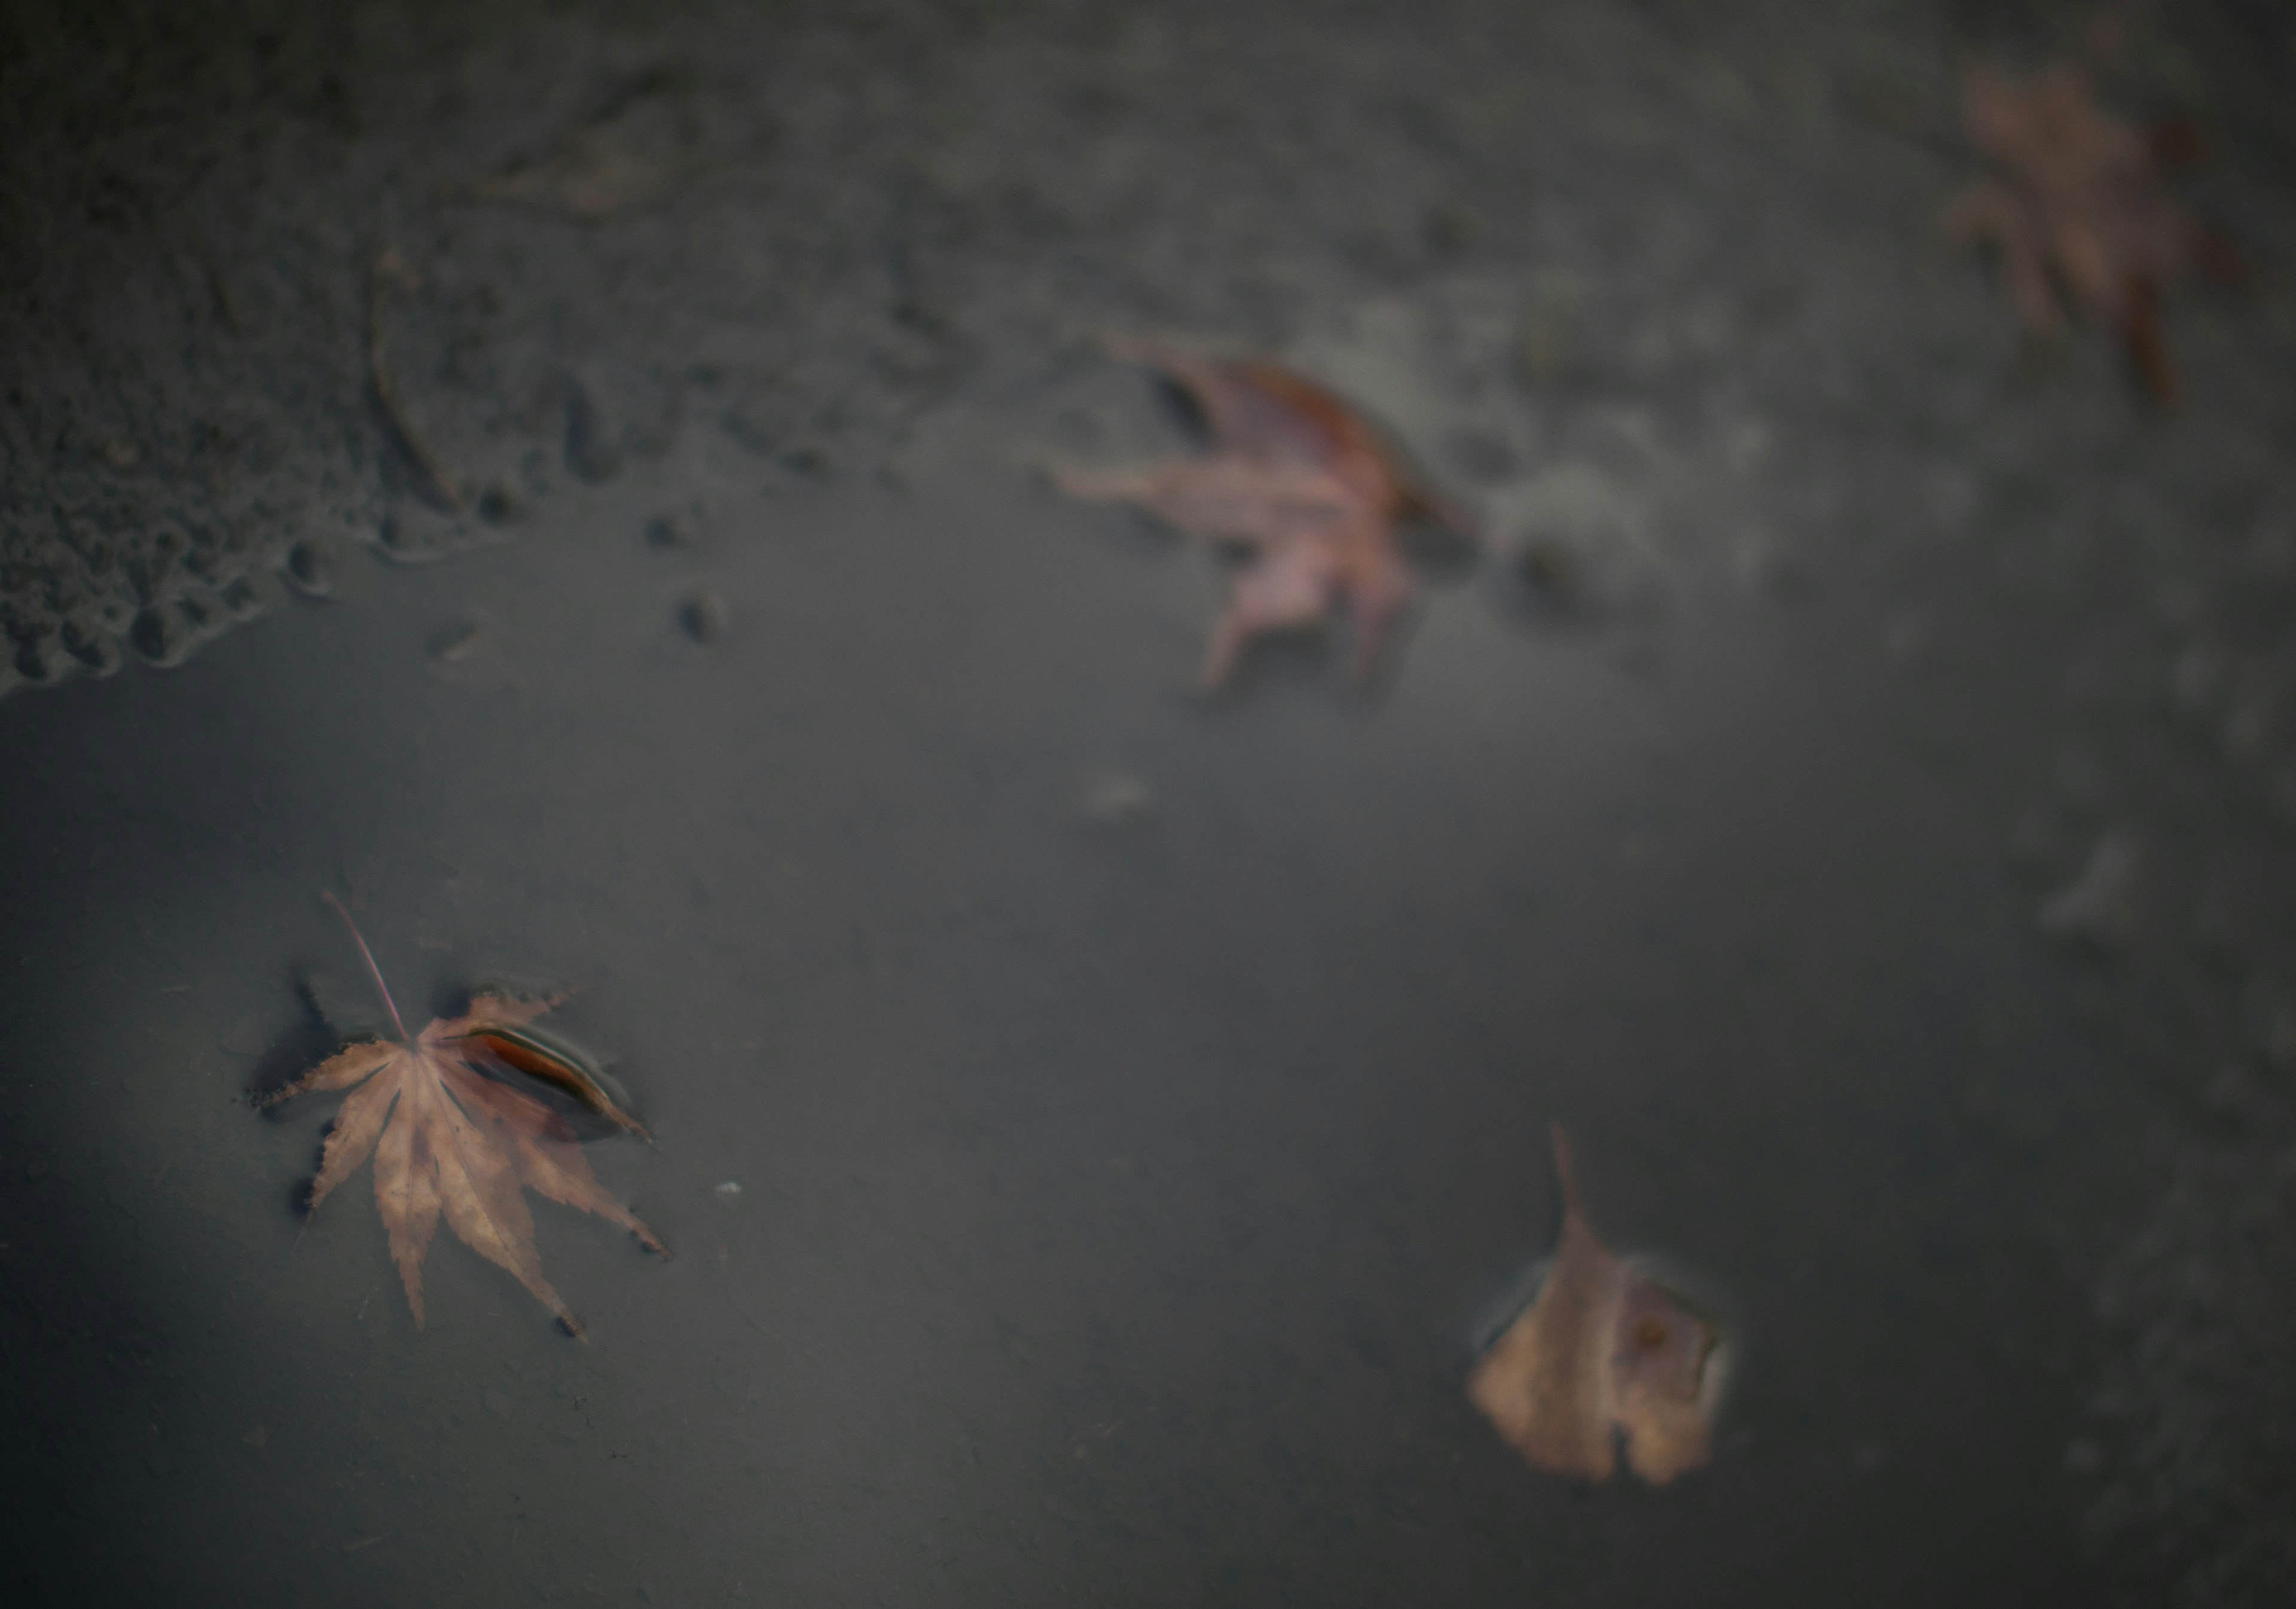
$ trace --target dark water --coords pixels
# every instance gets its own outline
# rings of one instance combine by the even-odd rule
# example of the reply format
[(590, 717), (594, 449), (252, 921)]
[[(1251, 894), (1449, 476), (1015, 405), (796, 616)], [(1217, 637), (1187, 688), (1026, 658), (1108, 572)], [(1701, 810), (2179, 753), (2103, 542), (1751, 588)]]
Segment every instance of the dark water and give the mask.
[[(367, 570), (351, 600), (295, 604), (187, 666), (10, 703), (11, 1112), (20, 1361), (55, 1387), (32, 1412), (57, 1524), (115, 1541), (72, 1565), (182, 1599), (497, 1602), (528, 1594), (839, 1602), (1489, 1599), (1534, 1589), (1623, 1603), (1700, 1579), (1715, 1599), (2030, 1600), (2076, 1580), (2060, 1473), (2078, 1333), (2017, 1227), (2021, 1168), (1968, 1148), (1953, 1103), (1973, 1057), (2054, 1097), (2070, 1071), (1984, 820), (1874, 736), (1857, 693), (1814, 676), (1781, 609), (1713, 593), (1668, 633), (1663, 663), (1619, 665), (1602, 635), (1519, 632), (1472, 586), (1436, 592), (1391, 688), (1355, 698), (1304, 655), (1226, 704), (1184, 692), (1210, 592), (1203, 570), (952, 454), (890, 490), (728, 500), (695, 558), (644, 544), (641, 493), (446, 568)], [(356, 1001), (358, 965), (316, 891), (353, 888), (385, 973), (435, 1008), (472, 979), (509, 975), (578, 989), (563, 1022), (619, 1063), (660, 1144), (598, 1147), (601, 1172), (680, 1252), (663, 1267), (598, 1223), (538, 1208), (545, 1265), (591, 1330), (575, 1345), (505, 1278), (443, 1236), (426, 1266), (429, 1329), (412, 1329), (363, 1175), (300, 1228), (291, 1194), (313, 1167), (326, 1099), (258, 1117), (245, 1098), (330, 1047), (293, 985), (314, 968)], [(1584, 1491), (1524, 1470), (1470, 1411), (1460, 1389), (1476, 1309), (1553, 1233), (1545, 1122), (1574, 1129), (1600, 1225), (1700, 1268), (1745, 1317), (1746, 1357), (1716, 1467), (1673, 1490)], [(676, 632), (674, 603), (697, 578), (723, 595), (731, 625), (704, 649)], [(1148, 795), (1136, 820), (1095, 818), (1090, 792), (1112, 769)], [(423, 644), (465, 617), (480, 635), (444, 666)]]
[[(2157, 1366), (2210, 1326), (2147, 1280), (2247, 1278), (2242, 1252), (2179, 1250), (2283, 1154), (2285, 1120), (2254, 1030), (2288, 856), (2251, 784), (2161, 712), (2178, 654), (2276, 653), (2289, 612), (2168, 531), (2251, 554), (2290, 489), (2271, 447), (2287, 390), (2256, 323), (2204, 311), (2184, 324), (2200, 415), (2175, 435), (2144, 416), (2099, 347), (2038, 393), (2004, 382), (2013, 332), (1980, 277), (1917, 262), (1937, 173), (1884, 140), (1841, 161), (1781, 61), (1849, 83), (1866, 23), (1758, 18), (1753, 124), (1731, 124), (1731, 39), (1648, 7), (1550, 16), (1555, 102), (1610, 154), (1538, 191), (1472, 141), (1478, 52), (1372, 7), (1320, 32), (1234, 16), (1237, 60), (1311, 59), (1454, 109), (1450, 148), (1375, 98), (1360, 196), (1306, 201), (1252, 250), (1250, 188), (1214, 166), (1140, 202), (1142, 255), (1118, 272), (1013, 196), (914, 227), (980, 351), (875, 416), (752, 439), (767, 360), (714, 324), (714, 368), (663, 404), (634, 356), (504, 424), (541, 493), (438, 564), (393, 563), (371, 541), (422, 500), (371, 398), (343, 382), (348, 469), (291, 443), (316, 487), (258, 545), (323, 530), (339, 581), (156, 669), (18, 691), (1, 702), (0, 1400), (11, 1479), (3, 1575), (32, 1603), (2021, 1604), (2088, 1602), (2165, 1572), (2190, 1603), (2269, 1602), (2266, 1512), (2224, 1391)], [(1242, 327), (1378, 406), (1454, 485), (1584, 542), (1578, 608), (1532, 607), (1505, 562), (1430, 564), (1409, 636), (1368, 689), (1310, 645), (1267, 653), (1227, 698), (1187, 690), (1221, 591), (1216, 566), (1126, 514), (1059, 501), (1034, 466), (1174, 448), (1147, 388), (1075, 340), (1104, 322)], [(496, 979), (574, 991), (555, 1022), (611, 1064), (659, 1143), (593, 1145), (599, 1175), (677, 1251), (665, 1265), (597, 1219), (537, 1204), (543, 1268), (587, 1326), (585, 1343), (442, 1230), (414, 1327), (364, 1170), (306, 1225), (298, 1210), (334, 1099), (250, 1104), (381, 1016), (322, 890), (348, 899), (410, 1018)], [(1729, 1318), (1738, 1359), (1711, 1466), (1660, 1490), (1531, 1472), (1466, 1402), (1470, 1335), (1555, 1230), (1549, 1121), (1567, 1124), (1599, 1230), (1692, 1273)], [(1092, 101), (1142, 56), (1136, 30), (1061, 15), (969, 23), (944, 68), (861, 26), (831, 54), (964, 86), (967, 152), (1046, 165), (1042, 126), (1097, 131), (1082, 193), (1136, 182), (1123, 131), (1200, 156), (1148, 102)], [(747, 273), (738, 254), (644, 277), (761, 199), (619, 236), (491, 215), (414, 235), (558, 308), (503, 338), (505, 367), (580, 348), (583, 295), (659, 316), (595, 341), (692, 359), (680, 300)], [(2134, 936), (2036, 921), (2106, 831), (2135, 822), (2152, 882)], [(1271, 172), (1349, 120), (1306, 78), (1262, 77)], [(390, 71), (514, 83), (523, 12), (477, 44), (409, 45)], [(620, 66), (767, 22), (566, 23)], [(813, 284), (834, 384), (872, 392), (826, 269)], [(1581, 304), (1561, 377), (1521, 373), (1523, 330)], [(1471, 247), (1421, 238), (1430, 194), (1493, 219)], [(340, 368), (358, 309), (348, 248), (328, 303)], [(2226, 889), (2233, 915), (2196, 940), (2189, 890)], [(1414, 247), (1348, 234), (1392, 201)], [(2205, 1309), (2255, 1335), (2278, 1297)], [(463, 463), (500, 442), (430, 415)], [(406, 237), (414, 185), (390, 178), (385, 211)]]

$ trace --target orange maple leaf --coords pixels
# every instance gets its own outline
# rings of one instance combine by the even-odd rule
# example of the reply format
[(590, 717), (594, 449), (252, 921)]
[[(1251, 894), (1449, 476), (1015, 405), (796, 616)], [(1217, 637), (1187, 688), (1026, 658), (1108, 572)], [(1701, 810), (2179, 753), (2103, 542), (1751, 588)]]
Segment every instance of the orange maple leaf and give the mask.
[(1056, 465), (1050, 473), (1060, 490), (1084, 500), (1128, 502), (1147, 509), (1188, 534), (1249, 548), (1253, 555), (1234, 581), (1228, 608), (1215, 628), (1200, 678), (1208, 690), (1226, 683), (1248, 643), (1260, 635), (1314, 626), (1344, 607), (1353, 628), (1356, 674), (1367, 675), (1413, 591), (1396, 534), (1398, 523), (1417, 519), (1472, 535), (1465, 516), (1422, 486), (1395, 448), (1346, 403), (1321, 386), (1270, 362), (1206, 359), (1154, 341), (1111, 337), (1111, 353), (1163, 374), (1192, 400), (1203, 420), (1210, 451), (1131, 471), (1096, 472)]
[[(351, 1045), (259, 1103), (264, 1108), (306, 1093), (350, 1088), (326, 1137), (307, 1204), (311, 1211), (373, 1153), (376, 1199), (418, 1329), (425, 1320), (419, 1270), (442, 1213), (457, 1237), (522, 1283), (573, 1336), (583, 1335), (578, 1319), (542, 1274), (524, 1189), (604, 1218), (629, 1230), (649, 1251), (668, 1257), (663, 1243), (599, 1185), (566, 1118), (535, 1096), (488, 1071), (510, 1071), (514, 1064), (498, 1048), (508, 1042), (533, 1050), (535, 1040), (520, 1031), (556, 1003), (477, 994), (463, 1016), (434, 1020), (418, 1035), (408, 1037), (371, 953), (353, 924), (352, 931), (400, 1038)], [(607, 1113), (625, 1129), (637, 1127), (616, 1109)]]

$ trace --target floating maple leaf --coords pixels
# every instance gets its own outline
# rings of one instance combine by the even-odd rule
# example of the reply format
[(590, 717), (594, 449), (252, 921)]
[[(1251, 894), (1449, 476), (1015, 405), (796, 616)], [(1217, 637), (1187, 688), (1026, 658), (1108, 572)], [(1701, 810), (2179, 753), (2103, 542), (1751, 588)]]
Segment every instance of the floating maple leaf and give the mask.
[(1420, 485), (1396, 451), (1346, 403), (1317, 384), (1269, 362), (1212, 360), (1150, 341), (1113, 338), (1111, 352), (1162, 374), (1193, 402), (1205, 424), (1210, 451), (1129, 472), (1090, 472), (1061, 465), (1051, 472), (1056, 486), (1072, 497), (1135, 503), (1195, 537), (1246, 546), (1253, 555), (1235, 579), (1228, 608), (1216, 627), (1201, 676), (1207, 689), (1225, 684), (1250, 641), (1261, 635), (1316, 625), (1344, 606), (1354, 634), (1356, 673), (1366, 675), (1411, 595), (1411, 579), (1397, 543), (1398, 523), (1421, 520), (1470, 533), (1463, 516)]
[(311, 1211), (373, 1153), (377, 1202), (418, 1328), (425, 1319), (419, 1270), (442, 1212), (456, 1236), (519, 1279), (578, 1338), (583, 1333), (575, 1317), (542, 1274), (523, 1189), (598, 1215), (627, 1228), (647, 1249), (667, 1258), (668, 1248), (598, 1184), (566, 1119), (535, 1096), (481, 1070), (490, 1068), (545, 1077), (623, 1129), (644, 1133), (567, 1057), (554, 1057), (525, 1027), (555, 1003), (477, 994), (463, 1016), (432, 1021), (418, 1036), (408, 1036), (370, 952), (353, 924), (352, 932), (400, 1039), (351, 1045), (260, 1103), (266, 1107), (308, 1092), (352, 1088), (329, 1131), (308, 1202)]
[(1628, 1260), (1616, 1258), (1595, 1235), (1579, 1210), (1570, 1152), (1559, 1125), (1552, 1135), (1565, 1213), (1557, 1245), (1535, 1298), (1488, 1349), (1470, 1376), (1469, 1397), (1527, 1460), (1542, 1470), (1599, 1482), (1615, 1472), (1617, 1440), (1623, 1434), (1628, 1464), (1641, 1478), (1658, 1485), (1704, 1463), (1709, 1456), (1710, 1422), (1724, 1376), (1719, 1327)]
[[(2180, 388), (2161, 324), (2161, 303), (2167, 293), (2201, 273), (2236, 284), (2247, 277), (2246, 268), (2226, 238), (2189, 214), (2171, 193), (2168, 173), (2195, 155), (2197, 142), (2188, 125), (2166, 122), (2148, 133), (2109, 113), (2095, 98), (2088, 69), (2078, 61), (2061, 61), (2021, 81), (1974, 59), (1964, 65), (1964, 122), (1969, 139), (1997, 171), (1964, 189), (1947, 206), (1939, 225), (1947, 237), (1959, 243), (1989, 245), (1998, 252), (2008, 293), (2027, 330), (2052, 341), (2064, 331), (2068, 303), (2116, 332), (2149, 392), (2163, 406), (2174, 406)], [(2109, 15), (2092, 32), (2091, 56), (2117, 49), (2126, 20)]]

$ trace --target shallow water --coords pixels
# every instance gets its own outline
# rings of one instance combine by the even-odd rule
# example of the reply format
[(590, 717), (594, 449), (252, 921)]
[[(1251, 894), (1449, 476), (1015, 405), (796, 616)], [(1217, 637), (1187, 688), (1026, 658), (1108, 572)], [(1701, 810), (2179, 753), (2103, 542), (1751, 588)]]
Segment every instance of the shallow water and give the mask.
[[(1437, 28), (1383, 7), (1177, 14), (373, 12), (244, 51), (251, 87), (149, 125), (244, 134), (144, 235), (79, 214), (72, 169), (27, 284), (86, 302), (0, 307), (34, 380), (0, 408), (0, 588), (24, 686), (0, 700), (0, 1427), (22, 1488), (0, 1511), (0, 1569), (29, 1602), (402, 1603), (2038, 1603), (2270, 1601), (2291, 1075), (2292, 818), (2285, 330), (2263, 309), (2178, 308), (2192, 412), (2146, 415), (2095, 343), (2036, 382), (1983, 276), (1920, 255), (1953, 164), (1841, 111), (1864, 74), (1937, 72), (1946, 18), (1751, 6), (1728, 29), (1663, 6), (1460, 4)], [(1560, 603), (1504, 557), (1427, 559), (1412, 625), (1372, 685), (1348, 685), (1343, 644), (1273, 648), (1226, 696), (1190, 691), (1223, 586), (1218, 565), (1126, 513), (1060, 500), (1041, 469), (1184, 448), (1146, 385), (1081, 339), (1103, 327), (1201, 329), (1284, 355), (1376, 410), (1437, 476), (1572, 580)], [(442, 1233), (414, 1327), (363, 1170), (306, 1223), (299, 1208), (335, 1099), (251, 1104), (384, 1016), (322, 891), (347, 900), (412, 1021), (489, 981), (572, 992), (552, 1023), (606, 1062), (658, 1142), (592, 1145), (600, 1177), (677, 1251), (665, 1264), (600, 1220), (537, 1204), (543, 1268), (588, 1329), (573, 1342), (510, 1278)], [(1716, 1305), (1733, 1351), (1714, 1464), (1665, 1488), (1579, 1485), (1527, 1469), (1465, 1400), (1472, 1339), (1555, 1235), (1549, 1122), (1567, 1124), (1593, 1224)], [(655, 212), (596, 230), (439, 201), (633, 82), (697, 119), (718, 163)], [(74, 498), (121, 526), (120, 597), (174, 519), (260, 617), (78, 680), (42, 587)], [(443, 462), (510, 496), (462, 521), (437, 510), (360, 369), (365, 267), (391, 241), (424, 275), (391, 306), (401, 382)], [(157, 193), (169, 168), (132, 122), (96, 152)], [(2223, 195), (2267, 240), (2282, 193), (2247, 167)]]
[[(1193, 554), (1118, 540), (1125, 523), (971, 467), (996, 421), (926, 441), (905, 485), (723, 499), (697, 556), (649, 548), (643, 482), (451, 567), (369, 569), (349, 603), (298, 602), (170, 676), (135, 675), (8, 703), (12, 911), (11, 1143), (28, 1182), (10, 1252), (23, 1346), (59, 1388), (39, 1414), (62, 1525), (113, 1536), (96, 1568), (127, 1587), (147, 1571), (179, 1599), (489, 1602), (517, 1595), (885, 1601), (1259, 1601), (1563, 1591), (1572, 1602), (1632, 1601), (1691, 1578), (1718, 1599), (2030, 1600), (2078, 1581), (2060, 1471), (2074, 1329), (2013, 1226), (2022, 1166), (1962, 1145), (1952, 1102), (1973, 1055), (2057, 1099), (2073, 1053), (2020, 997), (2039, 977), (1969, 802), (1876, 741), (1857, 698), (1795, 649), (1792, 611), (1710, 587), (1685, 610), (1660, 664), (1619, 663), (1609, 636), (1520, 630), (1473, 585), (1434, 592), (1390, 686), (1358, 697), (1304, 653), (1219, 702), (1185, 691), (1212, 579)], [(332, 1102), (258, 1116), (246, 1099), (331, 1046), (295, 983), (356, 998), (361, 977), (319, 889), (345, 888), (398, 992), (439, 1008), (472, 980), (511, 976), (576, 990), (562, 1022), (615, 1062), (660, 1145), (594, 1146), (600, 1171), (680, 1252), (664, 1267), (599, 1223), (538, 1207), (545, 1267), (591, 1332), (570, 1343), (505, 1277), (443, 1237), (426, 1265), (429, 1329), (413, 1330), (363, 1175), (302, 1227), (293, 1209)], [(1716, 1467), (1667, 1491), (1581, 1490), (1522, 1469), (1467, 1408), (1460, 1386), (1478, 1308), (1554, 1230), (1544, 1123), (1570, 1123), (1603, 1231), (1698, 1268), (1742, 1315), (1747, 1347)], [(699, 578), (724, 595), (733, 625), (705, 648), (676, 636), (675, 601)], [(1111, 768), (1146, 792), (1137, 819), (1096, 819), (1087, 792)], [(425, 640), (469, 617), (479, 644), (442, 668)]]

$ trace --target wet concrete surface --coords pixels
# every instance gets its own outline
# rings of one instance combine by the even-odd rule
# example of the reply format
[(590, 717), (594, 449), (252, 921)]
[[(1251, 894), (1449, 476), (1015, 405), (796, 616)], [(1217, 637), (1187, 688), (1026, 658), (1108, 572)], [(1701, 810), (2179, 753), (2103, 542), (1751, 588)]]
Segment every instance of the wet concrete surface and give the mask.
[[(11, 1576), (42, 1601), (1174, 1602), (2271, 1603), (2290, 1541), (2273, 1471), (2296, 1416), (2282, 1383), (2289, 1014), (2287, 333), (2271, 299), (2177, 309), (2191, 406), (2154, 416), (2093, 338), (2035, 377), (1982, 271), (1931, 251), (1929, 222), (1963, 170), (1843, 106), (1876, 73), (1943, 94), (1954, 42), (2046, 45), (2060, 15), (1983, 34), (1932, 12), (1579, 6), (1501, 12), (414, 12), (147, 21), (147, 52), (42, 35), (67, 73), (14, 114), (58, 161), (10, 192), (50, 246), (10, 257), (9, 603), (18, 687), (1, 703), (9, 1042), (0, 1149)], [(1151, 389), (1085, 338), (1095, 328), (1187, 328), (1280, 353), (1363, 400), (1489, 521), (1495, 552), (1427, 562), (1408, 638), (1369, 688), (1311, 644), (1264, 653), (1228, 697), (1188, 688), (1221, 589), (1218, 566), (1125, 513), (1060, 501), (1039, 469), (1182, 448)], [(594, 1146), (600, 1175), (679, 1251), (663, 1266), (598, 1221), (537, 1208), (544, 1265), (590, 1330), (575, 1344), (499, 1272), (442, 1239), (413, 1327), (363, 1174), (306, 1225), (295, 1209), (332, 1103), (248, 1104), (380, 1016), (319, 890), (348, 899), (410, 1014), (495, 978), (572, 989), (567, 1029), (612, 1063), (660, 1143)], [(1561, 1120), (1605, 1237), (1694, 1272), (1739, 1338), (1715, 1463), (1669, 1488), (1583, 1487), (1525, 1469), (1464, 1400), (1469, 1334), (1555, 1225), (1545, 1125)], [(2128, 92), (2195, 94), (2236, 135), (2210, 194), (2269, 261), (2286, 195), (2226, 45), (2236, 7), (2161, 26)], [(596, 127), (686, 163), (659, 198), (595, 226), (459, 198)], [(388, 358), (442, 489), (371, 385), (372, 265), (387, 246), (415, 271), (383, 304)], [(121, 82), (152, 98), (149, 123), (71, 123)]]

